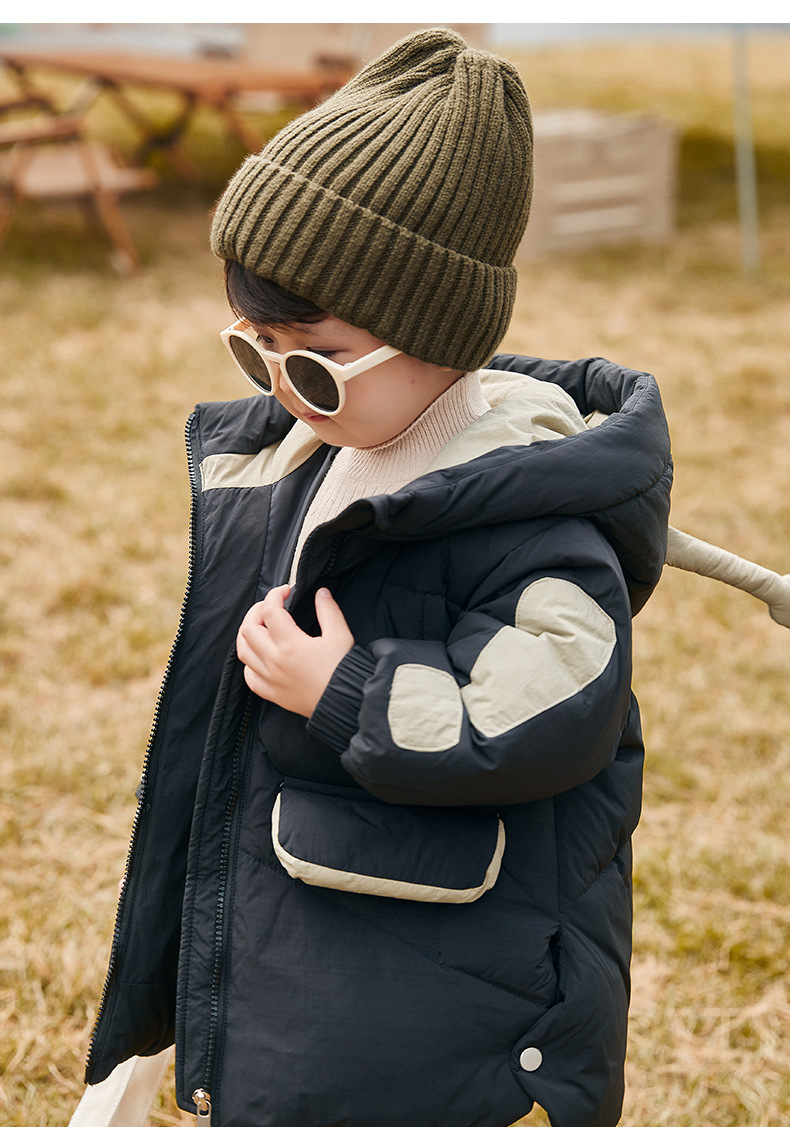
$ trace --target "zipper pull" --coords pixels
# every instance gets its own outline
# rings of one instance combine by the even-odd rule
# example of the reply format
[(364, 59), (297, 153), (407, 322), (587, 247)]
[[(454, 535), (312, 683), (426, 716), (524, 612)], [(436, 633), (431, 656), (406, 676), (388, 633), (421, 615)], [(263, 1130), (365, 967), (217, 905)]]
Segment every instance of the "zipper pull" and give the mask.
[(198, 1088), (193, 1093), (192, 1098), (197, 1107), (197, 1116), (196, 1123), (197, 1127), (211, 1127), (211, 1098), (209, 1093), (203, 1088)]

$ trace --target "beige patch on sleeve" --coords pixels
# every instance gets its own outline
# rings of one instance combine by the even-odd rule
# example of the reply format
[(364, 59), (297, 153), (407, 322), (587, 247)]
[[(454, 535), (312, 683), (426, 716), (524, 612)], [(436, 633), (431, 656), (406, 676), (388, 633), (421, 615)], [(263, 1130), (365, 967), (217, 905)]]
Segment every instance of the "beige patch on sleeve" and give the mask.
[(458, 686), (453, 676), (445, 671), (424, 665), (407, 663), (397, 667), (391, 686), (388, 708), (388, 722), (393, 742), (403, 749), (424, 752), (441, 752), (453, 748), (460, 740), (463, 717), (463, 706)]
[(460, 693), (472, 724), (486, 737), (499, 736), (537, 716), (581, 691), (601, 674), (609, 662), (616, 643), (615, 623), (588, 594), (573, 583), (561, 579), (546, 578), (537, 581), (525, 589), (518, 602), (514, 627), (503, 627), (482, 649), (471, 671), (469, 684), (461, 689)]

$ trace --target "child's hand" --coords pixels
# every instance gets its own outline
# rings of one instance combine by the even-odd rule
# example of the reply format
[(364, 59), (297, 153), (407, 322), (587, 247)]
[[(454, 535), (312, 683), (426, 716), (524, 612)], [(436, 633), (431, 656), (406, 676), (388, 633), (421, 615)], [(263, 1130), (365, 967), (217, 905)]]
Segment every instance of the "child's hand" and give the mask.
[(312, 637), (301, 630), (283, 605), (291, 589), (287, 585), (274, 588), (248, 611), (240, 627), (237, 638), (237, 651), (239, 658), (245, 665), (244, 676), (249, 687), (257, 695), (295, 713), (310, 717), (338, 664), (354, 644), (354, 638), (339, 607), (327, 589), (320, 589), (316, 596), (316, 612), (321, 632), (321, 637)]

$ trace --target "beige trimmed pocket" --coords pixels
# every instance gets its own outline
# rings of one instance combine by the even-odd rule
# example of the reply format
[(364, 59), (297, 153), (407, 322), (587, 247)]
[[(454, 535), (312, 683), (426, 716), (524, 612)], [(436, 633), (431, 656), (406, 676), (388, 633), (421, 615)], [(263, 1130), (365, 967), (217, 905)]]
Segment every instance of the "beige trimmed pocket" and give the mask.
[(444, 903), (468, 903), (478, 899), (497, 881), (505, 846), (505, 828), (494, 807), (424, 807), (391, 805), (353, 787), (321, 786), (290, 779), (284, 783), (272, 810), (272, 837), (275, 854), (289, 875), (309, 885), (349, 892), (400, 899)]

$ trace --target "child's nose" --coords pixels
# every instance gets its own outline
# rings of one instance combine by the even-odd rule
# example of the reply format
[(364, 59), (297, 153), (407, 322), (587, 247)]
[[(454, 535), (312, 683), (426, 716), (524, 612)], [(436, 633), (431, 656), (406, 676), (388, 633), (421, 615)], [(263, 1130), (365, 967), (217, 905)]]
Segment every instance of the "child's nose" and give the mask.
[(298, 396), (287, 375), (281, 366), (277, 366), (273, 369), (278, 373), (275, 381), (277, 386), (291, 396)]

